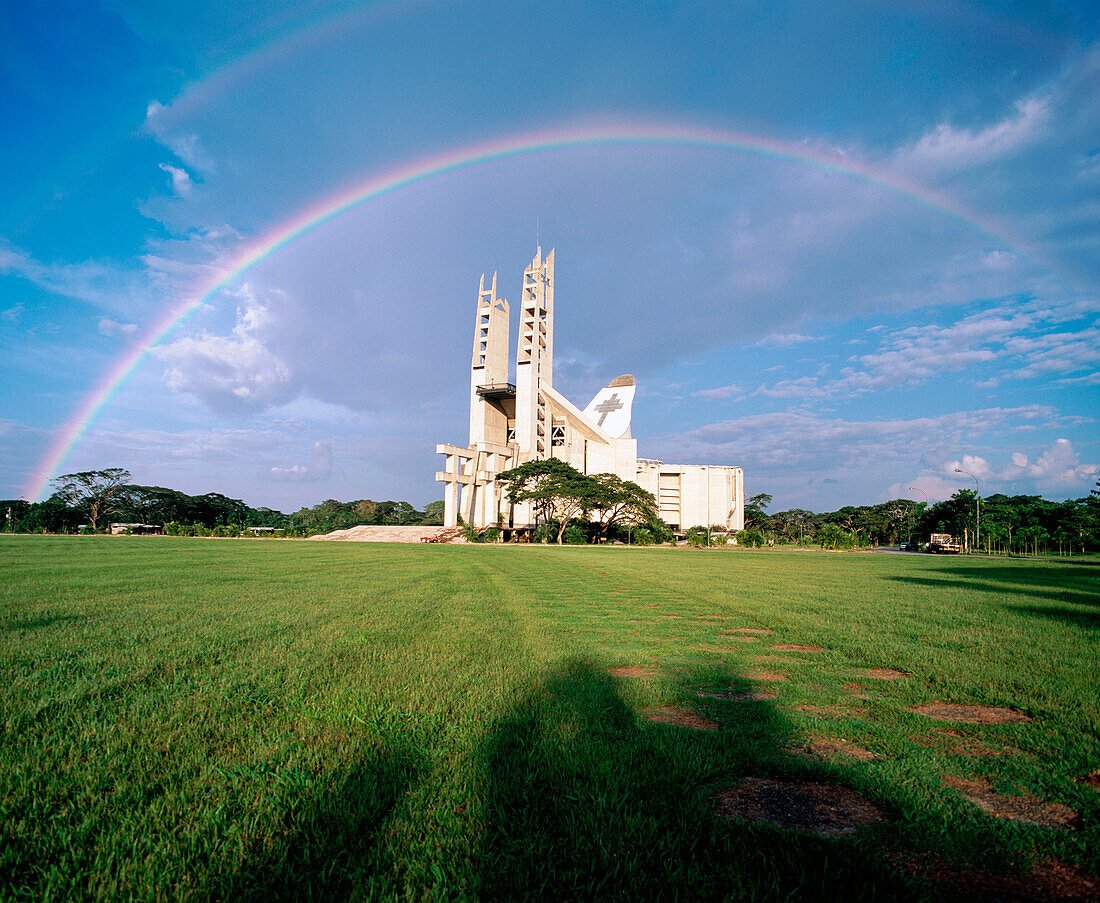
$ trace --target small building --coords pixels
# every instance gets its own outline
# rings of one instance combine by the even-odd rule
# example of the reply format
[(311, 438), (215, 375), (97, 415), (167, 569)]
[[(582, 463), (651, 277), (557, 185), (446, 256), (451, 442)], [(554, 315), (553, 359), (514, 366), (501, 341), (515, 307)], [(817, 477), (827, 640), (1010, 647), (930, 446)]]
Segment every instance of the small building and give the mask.
[(110, 534), (115, 535), (127, 534), (132, 535), (163, 535), (163, 525), (154, 525), (139, 523), (110, 523)]
[(678, 465), (637, 457), (637, 441), (629, 433), (636, 386), (633, 375), (618, 376), (601, 389), (582, 411), (553, 387), (554, 250), (543, 259), (540, 247), (523, 277), (514, 382), (509, 370), (510, 310), (508, 301), (497, 296), (497, 273), (486, 289), (484, 274), (479, 284), (474, 333), (470, 397), (470, 435), (468, 447), (438, 444), (435, 451), (445, 456), (444, 470), (436, 473), (436, 479), (444, 484), (444, 526), (456, 526), (459, 518), (479, 529), (502, 522), (513, 529), (534, 526), (534, 514), (530, 503), (510, 505), (496, 475), (531, 460), (557, 457), (588, 475), (609, 473), (637, 483), (656, 497), (661, 517), (674, 529), (719, 525), (730, 531), (744, 529), (744, 485), (740, 466)]

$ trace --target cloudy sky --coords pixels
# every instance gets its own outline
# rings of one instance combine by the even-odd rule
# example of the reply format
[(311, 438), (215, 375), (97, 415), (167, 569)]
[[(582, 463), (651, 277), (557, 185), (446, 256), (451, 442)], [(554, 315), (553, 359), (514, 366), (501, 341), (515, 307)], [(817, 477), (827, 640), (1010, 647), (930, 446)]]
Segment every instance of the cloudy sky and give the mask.
[[(1096, 484), (1100, 440), (1100, 13), (1095, 2), (943, 2), (357, 3), (266, 0), (0, 0), (0, 497), (33, 497), (59, 472), (121, 466), (140, 483), (228, 495), (288, 511), (329, 498), (437, 499), (435, 442), (465, 443), (473, 314), (479, 275), (499, 270), (501, 293), (514, 300), (537, 241), (557, 249), (555, 385), (581, 406), (618, 373), (637, 375), (633, 430), (645, 458), (744, 466), (748, 492), (772, 492), (776, 507), (832, 508), (899, 497), (940, 499), (980, 478), (982, 491), (1082, 497)], [(367, 186), (391, 186), (309, 228), (297, 229)]]

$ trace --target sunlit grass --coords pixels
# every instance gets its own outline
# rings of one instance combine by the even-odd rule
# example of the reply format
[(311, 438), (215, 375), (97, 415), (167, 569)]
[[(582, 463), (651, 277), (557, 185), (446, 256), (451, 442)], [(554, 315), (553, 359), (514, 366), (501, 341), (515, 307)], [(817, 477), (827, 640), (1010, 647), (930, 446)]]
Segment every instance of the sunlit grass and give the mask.
[[(1009, 872), (1049, 857), (1097, 868), (1097, 792), (1076, 780), (1100, 765), (1097, 568), (1093, 565), (788, 552), (693, 552), (663, 549), (417, 546), (118, 537), (3, 537), (0, 544), (0, 890), (5, 899), (346, 897), (767, 898), (799, 892), (843, 898), (918, 897), (931, 892), (892, 866), (892, 851), (933, 851), (951, 861)], [(749, 775), (829, 778), (861, 791), (889, 811), (890, 821), (849, 840), (830, 840), (722, 821), (710, 812), (713, 789)], [(1057, 831), (991, 819), (941, 783), (941, 775), (987, 775), (997, 787), (1071, 805), (1083, 815), (1076, 831)], [(1023, 724), (945, 725), (908, 710), (930, 700), (1009, 706), (1033, 717)], [(815, 737), (843, 738), (881, 756), (873, 761), (807, 760), (796, 751)], [(715, 733), (649, 723), (641, 713), (662, 704), (689, 708), (720, 725)], [(739, 701), (697, 695), (764, 688), (776, 699)], [(963, 737), (1001, 753), (982, 757), (952, 752)], [(866, 678), (868, 668), (906, 671), (900, 681)], [(614, 678), (616, 667), (644, 668), (650, 679)], [(820, 651), (777, 651), (779, 644), (815, 645)], [(733, 628), (771, 629), (771, 634), (735, 634)]]

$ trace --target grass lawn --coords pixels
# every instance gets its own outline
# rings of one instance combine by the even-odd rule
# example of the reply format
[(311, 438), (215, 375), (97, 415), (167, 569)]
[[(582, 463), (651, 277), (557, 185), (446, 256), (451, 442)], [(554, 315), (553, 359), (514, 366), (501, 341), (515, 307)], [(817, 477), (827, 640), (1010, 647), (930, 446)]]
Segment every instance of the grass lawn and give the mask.
[[(0, 537), (0, 899), (532, 898), (573, 899), (930, 899), (1089, 895), (1088, 876), (1100, 873), (1100, 654), (1100, 562), (1031, 562), (891, 555), (602, 548), (436, 546), (136, 537), (4, 537)], [(766, 805), (767, 790), (745, 778), (775, 779), (774, 788), (841, 785), (875, 805), (882, 818), (849, 836), (829, 837), (726, 816), (721, 800)], [(1008, 708), (1003, 724), (937, 720), (911, 709), (933, 702)]]

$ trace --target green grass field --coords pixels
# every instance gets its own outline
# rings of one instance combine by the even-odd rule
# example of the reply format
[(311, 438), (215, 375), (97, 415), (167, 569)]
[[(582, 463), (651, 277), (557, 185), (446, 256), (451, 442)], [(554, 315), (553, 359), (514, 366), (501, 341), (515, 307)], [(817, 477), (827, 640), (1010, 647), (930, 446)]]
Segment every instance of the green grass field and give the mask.
[[(891, 555), (594, 548), (385, 545), (117, 537), (1, 537), (0, 550), (0, 898), (9, 899), (531, 898), (572, 899), (923, 899), (972, 894), (975, 886), (1027, 888), (1034, 868), (1069, 876), (1100, 872), (1100, 793), (1084, 779), (1100, 767), (1100, 565)], [(851, 837), (829, 838), (718, 817), (713, 797), (748, 776), (836, 782), (874, 801), (888, 817)], [(1078, 815), (1067, 828), (1042, 827), (987, 815), (949, 782), (986, 777), (992, 792), (1070, 806)], [(930, 701), (1012, 707), (1032, 720), (999, 724), (944, 723), (909, 710)], [(695, 730), (646, 718), (661, 706), (707, 718), (718, 730)], [(878, 758), (806, 752), (815, 741), (845, 742)], [(864, 669), (894, 669), (910, 675), (890, 681), (867, 676)], [(819, 647), (818, 651), (776, 650), (787, 644)]]

